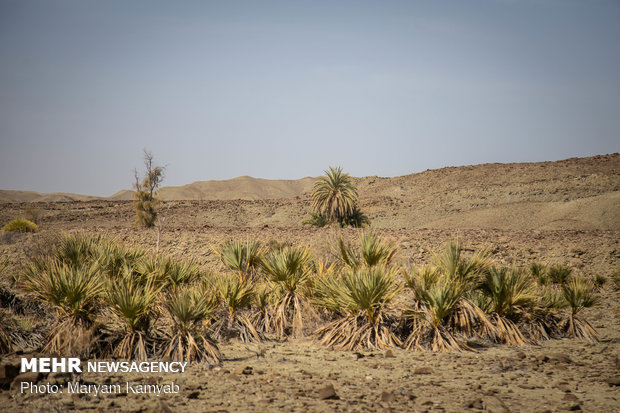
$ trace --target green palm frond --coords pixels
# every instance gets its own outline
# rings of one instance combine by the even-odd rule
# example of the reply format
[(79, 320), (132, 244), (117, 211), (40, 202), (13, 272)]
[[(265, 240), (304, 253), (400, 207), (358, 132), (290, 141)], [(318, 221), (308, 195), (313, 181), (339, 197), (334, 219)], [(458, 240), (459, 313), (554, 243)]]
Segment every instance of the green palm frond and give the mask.
[(154, 304), (160, 290), (155, 284), (151, 278), (141, 282), (134, 277), (131, 268), (127, 267), (123, 270), (122, 276), (118, 279), (108, 282), (107, 289), (107, 302), (116, 314), (126, 325), (131, 332), (139, 331), (147, 333), (152, 321), (158, 309)]
[(503, 267), (493, 267), (484, 274), (481, 287), (483, 292), (491, 299), (491, 310), (501, 316), (505, 316), (509, 318), (513, 317), (525, 307), (532, 305), (536, 302), (537, 298), (535, 286), (531, 277), (526, 273), (514, 267), (509, 268)]
[(32, 294), (34, 298), (52, 305), (58, 309), (60, 316), (87, 321), (92, 320), (98, 299), (103, 287), (101, 274), (97, 265), (73, 267), (55, 260), (44, 260), (35, 260), (25, 273), (23, 283), (24, 289)]
[(458, 239), (449, 243), (443, 252), (434, 256), (435, 265), (442, 274), (450, 278), (468, 283), (473, 282), (485, 271), (491, 266), (492, 262), (490, 258), (490, 253), (486, 248), (475, 252), (472, 258), (464, 258), (462, 252), (463, 252), (460, 240)]
[(258, 241), (248, 239), (244, 242), (233, 240), (224, 243), (220, 248), (215, 251), (224, 266), (238, 275), (242, 279), (246, 280), (252, 277), (261, 264), (261, 260), (264, 250)]
[(363, 266), (370, 268), (376, 266), (389, 266), (397, 251), (397, 247), (391, 243), (385, 240), (372, 231), (368, 231), (361, 234), (358, 248), (346, 244), (341, 237), (338, 241), (338, 248), (340, 255), (340, 259), (345, 266), (354, 269)]
[(571, 310), (573, 316), (579, 313), (582, 309), (591, 307), (597, 305), (599, 301), (598, 297), (595, 294), (593, 284), (587, 279), (579, 277), (571, 277), (562, 287), (562, 295), (564, 300)]

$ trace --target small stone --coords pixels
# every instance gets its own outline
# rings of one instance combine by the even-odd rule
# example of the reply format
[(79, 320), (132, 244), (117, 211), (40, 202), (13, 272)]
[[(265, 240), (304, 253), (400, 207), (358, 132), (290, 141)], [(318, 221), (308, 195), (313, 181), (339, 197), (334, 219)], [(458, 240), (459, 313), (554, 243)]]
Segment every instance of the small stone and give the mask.
[(575, 404), (569, 407), (569, 411), (580, 411), (582, 410), (580, 404)]
[(384, 357), (387, 358), (395, 358), (395, 356), (392, 350), (390, 349), (388, 349), (385, 353)]
[(608, 379), (606, 381), (609, 386), (620, 386), (620, 376), (616, 376)]
[(191, 392), (188, 396), (187, 395), (188, 399), (198, 399), (198, 397), (200, 393), (199, 391), (195, 391)]
[(474, 409), (478, 409), (482, 410), (484, 407), (483, 400), (480, 398), (478, 398), (470, 402), (466, 405), (467, 408)]
[(253, 368), (250, 366), (246, 366), (240, 365), (242, 366), (238, 366), (234, 369), (234, 373), (238, 375), (252, 375), (253, 373)]
[(420, 375), (433, 374), (434, 372), (434, 370), (430, 367), (419, 367), (414, 370), (414, 374), (422, 374)]
[(389, 389), (385, 389), (387, 390), (383, 390), (380, 397), (381, 401), (386, 402), (391, 402), (395, 401), (395, 396), (393, 392), (393, 390)]
[(576, 396), (572, 393), (565, 393), (563, 400), (568, 401), (575, 402), (579, 402), (579, 400), (577, 396)]
[(318, 398), (322, 400), (335, 400), (339, 399), (339, 397), (336, 392), (334, 387), (332, 383), (323, 387), (318, 390)]
[(517, 359), (524, 360), (522, 359), (526, 359), (527, 355), (522, 351), (518, 350), (515, 355)]

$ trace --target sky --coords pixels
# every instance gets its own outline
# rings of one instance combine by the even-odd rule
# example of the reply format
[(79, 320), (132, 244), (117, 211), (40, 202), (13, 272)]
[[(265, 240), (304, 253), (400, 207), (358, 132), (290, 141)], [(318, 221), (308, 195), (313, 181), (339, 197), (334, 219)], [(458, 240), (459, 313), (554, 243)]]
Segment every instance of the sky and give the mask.
[(351, 1), (329, 0), (278, 1), (0, 0), (0, 189), (66, 192), (105, 196), (131, 187), (134, 168), (142, 169), (143, 148), (152, 152), (156, 163), (167, 167), (164, 186), (247, 175), (271, 179), (292, 179), (321, 175), (328, 166), (340, 166), (353, 176), (398, 176), (442, 167), (497, 162), (531, 162), (620, 152), (620, 0), (591, 0)]

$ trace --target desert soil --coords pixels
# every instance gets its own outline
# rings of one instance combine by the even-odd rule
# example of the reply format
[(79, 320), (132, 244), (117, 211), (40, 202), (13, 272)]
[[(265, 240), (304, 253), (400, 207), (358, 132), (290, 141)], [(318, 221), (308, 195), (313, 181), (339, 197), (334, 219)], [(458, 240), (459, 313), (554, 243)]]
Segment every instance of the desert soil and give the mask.
[[(620, 411), (620, 294), (609, 282), (602, 288), (600, 305), (582, 313), (599, 332), (601, 340), (595, 343), (572, 339), (554, 340), (528, 346), (481, 345), (475, 353), (438, 353), (404, 350), (347, 352), (322, 347), (310, 338), (247, 345), (234, 341), (220, 345), (225, 358), (221, 366), (194, 364), (183, 374), (96, 375), (88, 372), (79, 379), (85, 383), (175, 383), (180, 386), (179, 394), (157, 396), (146, 394), (76, 395), (64, 394), (50, 395), (22, 394), (16, 389), (0, 391), (0, 405), (7, 411), (311, 411), (470, 411), (543, 412), (570, 411), (607, 412)], [(532, 261), (569, 264), (575, 272), (590, 278), (597, 274), (608, 276), (620, 266), (620, 158), (619, 154), (557, 163), (494, 165), (454, 168), (395, 178), (361, 178), (361, 208), (368, 213), (376, 230), (399, 246), (397, 261), (404, 265), (425, 263), (447, 242), (459, 236), (468, 252), (488, 246), (498, 262), (528, 266)], [(218, 268), (212, 248), (231, 238), (255, 238), (265, 243), (287, 243), (309, 245), (317, 256), (330, 255), (329, 245), (340, 235), (353, 242), (361, 229), (306, 228), (299, 224), (311, 206), (307, 193), (286, 198), (245, 200), (168, 200), (161, 205), (163, 221), (159, 247), (161, 253), (198, 260), (205, 268)], [(37, 234), (4, 235), (0, 243), (0, 254), (9, 260), (12, 271), (44, 249), (51, 236), (63, 232), (82, 231), (105, 234), (132, 245), (155, 251), (158, 230), (132, 228), (133, 214), (130, 201), (97, 200), (73, 202), (43, 202), (31, 204), (41, 211), (41, 229)], [(19, 215), (27, 203), (0, 203), (1, 225)]]

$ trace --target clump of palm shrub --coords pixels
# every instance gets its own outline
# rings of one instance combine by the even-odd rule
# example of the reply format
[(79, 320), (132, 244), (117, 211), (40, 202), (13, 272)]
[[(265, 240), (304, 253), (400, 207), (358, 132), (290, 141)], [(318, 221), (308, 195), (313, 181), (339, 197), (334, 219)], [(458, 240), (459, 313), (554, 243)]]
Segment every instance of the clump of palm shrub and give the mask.
[(303, 335), (304, 317), (313, 314), (312, 308), (307, 299), (308, 294), (307, 289), (312, 273), (311, 258), (309, 249), (301, 247), (289, 247), (282, 250), (273, 251), (262, 260), (262, 269), (272, 290), (273, 297), (273, 313), (270, 319), (270, 328), (281, 338), (287, 333), (295, 337)]
[(255, 328), (252, 322), (251, 311), (251, 306), (254, 300), (254, 285), (252, 281), (241, 279), (235, 275), (231, 274), (221, 274), (213, 280), (213, 287), (218, 297), (224, 308), (224, 311), (219, 313), (219, 317), (211, 327), (215, 337), (218, 338), (229, 339), (235, 337), (239, 338), (243, 342), (259, 342), (265, 339), (263, 333)]
[(563, 326), (564, 331), (571, 337), (582, 338), (593, 341), (598, 340), (598, 335), (592, 326), (585, 320), (576, 317), (583, 309), (595, 306), (599, 301), (594, 292), (594, 286), (590, 281), (580, 277), (572, 277), (562, 285), (562, 296), (570, 310), (570, 313)]
[(115, 325), (112, 329), (110, 347), (109, 351), (112, 356), (142, 361), (155, 354), (156, 338), (152, 328), (159, 312), (155, 302), (161, 289), (155, 285), (153, 278), (149, 278), (144, 282), (139, 282), (134, 275), (131, 268), (126, 267), (120, 277), (114, 280), (110, 280), (107, 285), (106, 300), (116, 321)]
[(95, 319), (98, 309), (98, 301), (103, 289), (102, 278), (97, 264), (74, 266), (55, 260), (47, 259), (35, 264), (26, 271), (23, 280), (23, 286), (35, 299), (50, 305), (56, 309), (57, 320), (48, 334), (47, 343), (44, 350), (62, 355), (69, 355), (73, 354), (88, 355), (95, 340)]
[(3, 233), (12, 232), (18, 232), (22, 233), (29, 232), (35, 232), (38, 230), (38, 226), (33, 222), (24, 218), (17, 218), (3, 226)]
[(489, 299), (486, 309), (491, 315), (491, 321), (495, 327), (495, 334), (498, 341), (504, 343), (514, 345), (523, 345), (528, 342), (516, 324), (525, 318), (525, 315), (537, 301), (535, 285), (529, 274), (513, 266), (509, 268), (505, 267), (493, 267), (484, 273), (480, 287), (481, 291)]
[(183, 286), (172, 291), (166, 298), (165, 307), (173, 323), (171, 336), (166, 338), (162, 355), (176, 361), (208, 361), (221, 362), (221, 354), (216, 342), (210, 335), (204, 324), (214, 313), (218, 305), (217, 297), (212, 294), (206, 294), (195, 286)]
[(547, 267), (547, 275), (550, 282), (561, 285), (565, 284), (569, 280), (572, 273), (572, 269), (566, 265), (560, 264), (555, 264)]
[(436, 351), (462, 351), (471, 349), (460, 336), (481, 335), (492, 338), (496, 337), (496, 328), (471, 296), (470, 292), (475, 289), (485, 271), (490, 268), (491, 261), (487, 250), (478, 251), (470, 258), (465, 257), (459, 240), (450, 243), (441, 254), (435, 255), (433, 266), (411, 271), (405, 274), (406, 285), (413, 291), (414, 299), (410, 302), (406, 311), (408, 337), (404, 343), (405, 348), (414, 349), (426, 348)]
[(391, 305), (400, 290), (396, 275), (397, 271), (393, 268), (378, 266), (350, 269), (342, 274), (336, 274), (317, 280), (315, 301), (318, 305), (335, 313), (338, 318), (317, 330), (315, 334), (320, 343), (348, 350), (359, 349), (385, 349), (400, 345), (401, 341), (395, 332), (396, 316)]

